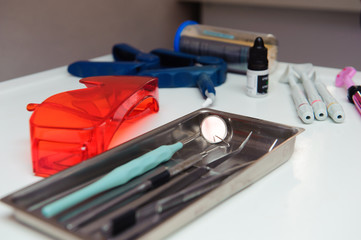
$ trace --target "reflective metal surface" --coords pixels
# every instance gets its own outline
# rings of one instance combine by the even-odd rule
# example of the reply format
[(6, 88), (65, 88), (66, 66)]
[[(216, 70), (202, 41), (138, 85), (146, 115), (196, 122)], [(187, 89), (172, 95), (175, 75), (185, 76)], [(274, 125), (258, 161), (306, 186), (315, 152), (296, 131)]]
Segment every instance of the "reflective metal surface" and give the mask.
[[(265, 176), (290, 158), (294, 150), (295, 138), (303, 129), (210, 109), (200, 109), (105, 152), (91, 159), (7, 196), (1, 201), (11, 206), (17, 219), (33, 227), (58, 238), (71, 239), (104, 239), (100, 229), (120, 214), (136, 206), (154, 201), (171, 195), (193, 184), (197, 184), (206, 176), (212, 176), (212, 172), (225, 173), (243, 164), (247, 165), (228, 177), (218, 186), (205, 194), (172, 209), (161, 215), (153, 217), (151, 224), (140, 222), (115, 238), (131, 237), (161, 238), (174, 231), (221, 202)], [(122, 186), (98, 195), (51, 219), (47, 219), (42, 216), (40, 210), (44, 205), (93, 182), (114, 168), (156, 148), (161, 145), (174, 143), (193, 136), (197, 136), (175, 154), (170, 161)], [(65, 222), (72, 215), (108, 201), (132, 188), (146, 179), (155, 175), (165, 167), (173, 166), (196, 154), (209, 149), (211, 145), (217, 144), (221, 145), (225, 142), (230, 145), (225, 148), (221, 147), (209, 152), (204, 159), (188, 170), (179, 174), (167, 183), (134, 199), (120, 204), (98, 217), (96, 221), (91, 221), (76, 231), (67, 230)], [(210, 135), (214, 142), (207, 140), (204, 133), (200, 134), (204, 121), (209, 115), (216, 116), (216, 122), (222, 122), (220, 130)], [(248, 142), (239, 153), (231, 155), (240, 145), (250, 135)], [(226, 161), (218, 165), (216, 160), (222, 158)], [(218, 141), (215, 135), (219, 136), (224, 141)]]

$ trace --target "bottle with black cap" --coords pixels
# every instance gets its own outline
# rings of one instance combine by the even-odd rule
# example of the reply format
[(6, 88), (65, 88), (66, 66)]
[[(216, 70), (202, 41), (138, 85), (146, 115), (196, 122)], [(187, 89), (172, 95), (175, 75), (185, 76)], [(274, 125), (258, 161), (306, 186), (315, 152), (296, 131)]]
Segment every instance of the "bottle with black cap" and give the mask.
[(254, 46), (250, 48), (249, 53), (248, 65), (247, 76), (247, 94), (252, 97), (262, 97), (267, 95), (268, 91), (268, 83), (269, 79), (268, 77), (269, 73), (268, 68), (267, 49), (264, 45), (263, 39), (261, 37), (257, 37), (254, 42)]

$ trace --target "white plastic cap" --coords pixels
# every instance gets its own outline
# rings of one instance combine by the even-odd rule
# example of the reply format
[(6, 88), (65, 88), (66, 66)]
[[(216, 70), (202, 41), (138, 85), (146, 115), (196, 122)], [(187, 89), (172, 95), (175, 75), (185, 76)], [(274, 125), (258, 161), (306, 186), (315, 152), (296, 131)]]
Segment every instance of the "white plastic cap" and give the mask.
[(213, 104), (213, 103), (215, 99), (215, 94), (211, 93), (208, 93), (208, 91), (206, 91), (205, 94), (207, 97), (207, 98), (203, 104), (202, 103), (202, 107), (206, 108), (207, 107), (208, 107)]
[(327, 112), (325, 104), (321, 101), (316, 101), (318, 102), (314, 102), (312, 105), (314, 112), (315, 117), (316, 119), (321, 121), (326, 119), (328, 115)]
[(313, 122), (314, 120), (314, 116), (313, 111), (311, 106), (307, 104), (308, 105), (304, 104), (305, 105), (301, 105), (298, 109), (298, 114), (301, 119), (304, 123), (309, 124)]
[(339, 104), (335, 103), (331, 105), (330, 105), (328, 109), (328, 113), (331, 118), (336, 122), (338, 123), (342, 123), (344, 121), (345, 117), (345, 115), (342, 106)]

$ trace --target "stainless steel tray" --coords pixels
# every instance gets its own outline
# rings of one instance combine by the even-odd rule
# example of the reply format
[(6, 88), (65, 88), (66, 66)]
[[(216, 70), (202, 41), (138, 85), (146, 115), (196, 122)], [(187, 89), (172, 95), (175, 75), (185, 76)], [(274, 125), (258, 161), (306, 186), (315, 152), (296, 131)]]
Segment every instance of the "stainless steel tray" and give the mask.
[[(52, 201), (68, 194), (94, 181), (110, 171), (114, 168), (164, 144), (171, 144), (191, 136), (197, 133), (202, 119), (209, 115), (218, 115), (226, 121), (228, 126), (228, 133), (225, 140), (233, 149), (245, 140), (248, 134), (252, 132), (251, 137), (241, 152), (226, 158), (225, 162), (211, 170), (220, 173), (240, 164), (249, 163), (246, 167), (239, 170), (229, 176), (218, 186), (212, 190), (196, 198), (175, 207), (165, 213), (139, 222), (132, 227), (114, 237), (121, 239), (146, 237), (147, 238), (158, 239), (166, 236), (202, 214), (222, 201), (252, 184), (288, 160), (293, 153), (296, 136), (305, 130), (304, 129), (214, 110), (210, 109), (200, 109), (101, 154), (91, 159), (18, 191), (5, 197), (1, 201), (14, 209), (14, 216), (20, 221), (56, 238), (65, 239), (105, 239), (104, 235), (99, 234), (98, 227), (104, 227), (106, 222), (115, 217), (124, 209), (133, 208), (139, 199), (156, 200), (173, 193), (181, 188), (184, 184), (190, 171), (208, 164), (211, 166), (213, 160), (227, 156), (223, 150), (215, 151), (189, 170), (174, 178), (168, 183), (127, 203), (115, 207), (95, 221), (75, 230), (69, 230), (64, 223), (67, 217), (72, 214), (72, 209), (62, 215), (47, 219), (40, 212), (41, 207)], [(133, 180), (125, 185), (94, 197), (79, 207), (90, 206), (98, 201), (105, 201), (133, 187), (148, 177), (157, 173), (161, 166)], [(209, 147), (210, 143), (199, 137), (177, 152), (164, 166), (172, 166), (186, 158)], [(167, 189), (167, 184), (171, 184), (173, 190)]]

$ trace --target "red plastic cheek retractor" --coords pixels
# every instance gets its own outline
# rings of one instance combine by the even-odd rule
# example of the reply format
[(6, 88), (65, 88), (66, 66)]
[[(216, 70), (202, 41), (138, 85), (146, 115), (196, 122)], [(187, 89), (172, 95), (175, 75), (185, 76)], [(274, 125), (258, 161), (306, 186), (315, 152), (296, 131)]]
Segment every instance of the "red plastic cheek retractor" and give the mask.
[(50, 97), (40, 104), (28, 104), (27, 109), (33, 112), (30, 119), (30, 128), (33, 168), (35, 175), (46, 177), (72, 166), (107, 150), (113, 136), (120, 126), (123, 121), (142, 116), (159, 110), (158, 97), (158, 79), (153, 77), (129, 76), (102, 76), (100, 77), (90, 77), (79, 80), (88, 87), (87, 88), (63, 92)]

